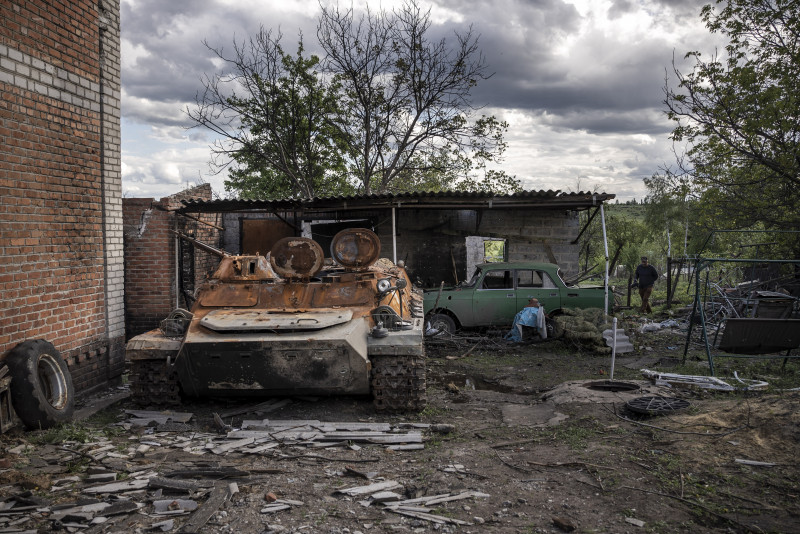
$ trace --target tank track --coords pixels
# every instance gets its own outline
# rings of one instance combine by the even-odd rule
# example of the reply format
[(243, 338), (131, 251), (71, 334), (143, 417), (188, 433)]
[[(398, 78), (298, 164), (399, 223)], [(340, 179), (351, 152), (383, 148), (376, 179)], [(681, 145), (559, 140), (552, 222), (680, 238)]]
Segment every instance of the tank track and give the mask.
[(415, 412), (423, 410), (427, 404), (426, 389), (426, 369), (424, 356), (391, 355), (371, 356), (372, 368), (371, 383), (375, 407), (378, 411), (389, 412)]
[(171, 407), (180, 405), (181, 401), (177, 373), (173, 366), (169, 366), (165, 360), (155, 359), (147, 360), (134, 360), (130, 362), (131, 394), (131, 401), (140, 406), (158, 406)]

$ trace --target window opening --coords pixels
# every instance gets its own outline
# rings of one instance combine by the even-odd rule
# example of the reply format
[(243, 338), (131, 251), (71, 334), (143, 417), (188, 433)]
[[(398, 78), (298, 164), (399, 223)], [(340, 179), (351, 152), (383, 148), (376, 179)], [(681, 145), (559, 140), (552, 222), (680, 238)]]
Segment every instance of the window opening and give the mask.
[(502, 240), (486, 240), (483, 242), (484, 252), (484, 262), (489, 263), (505, 262), (505, 242)]

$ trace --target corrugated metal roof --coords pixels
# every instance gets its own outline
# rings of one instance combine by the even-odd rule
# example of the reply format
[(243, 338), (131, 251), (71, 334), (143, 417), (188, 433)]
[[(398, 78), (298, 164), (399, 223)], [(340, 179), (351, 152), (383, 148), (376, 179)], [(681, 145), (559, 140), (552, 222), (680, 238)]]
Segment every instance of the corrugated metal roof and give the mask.
[(305, 199), (257, 200), (231, 199), (203, 200), (183, 200), (184, 207), (178, 211), (189, 213), (206, 212), (267, 211), (288, 211), (301, 210), (305, 212), (316, 211), (371, 209), (397, 207), (427, 209), (484, 209), (516, 207), (525, 207), (587, 209), (614, 198), (615, 194), (583, 192), (565, 192), (549, 190), (526, 191), (505, 195), (498, 195), (476, 192), (464, 192), (454, 191), (399, 193), (322, 197)]

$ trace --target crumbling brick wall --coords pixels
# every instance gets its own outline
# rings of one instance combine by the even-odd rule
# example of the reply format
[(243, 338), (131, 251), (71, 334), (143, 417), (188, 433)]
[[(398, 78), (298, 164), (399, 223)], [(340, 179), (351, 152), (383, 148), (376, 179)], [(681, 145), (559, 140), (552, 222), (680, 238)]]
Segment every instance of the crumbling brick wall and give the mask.
[(123, 279), (121, 225), (119, 0), (78, 0), (58, 2), (20, 0), (0, 3), (0, 122), (0, 357), (26, 339), (45, 339), (53, 343), (67, 361), (77, 391), (84, 393), (120, 378), (124, 363)]
[[(125, 256), (125, 310), (126, 338), (130, 338), (158, 327), (161, 320), (177, 307), (190, 308), (191, 302), (178, 290), (181, 284), (189, 294), (205, 279), (206, 273), (214, 269), (220, 258), (185, 243), (177, 244), (176, 236), (169, 230), (177, 230), (214, 247), (218, 244), (219, 232), (215, 227), (178, 215), (174, 211), (182, 206), (181, 201), (189, 199), (211, 200), (212, 192), (210, 185), (204, 184), (156, 201), (151, 198), (137, 199), (127, 198), (123, 200)], [(216, 215), (203, 215), (199, 218), (216, 226)], [(184, 268), (182, 285), (176, 278), (176, 270), (180, 264)], [(179, 253), (188, 251), (191, 258), (187, 259)]]

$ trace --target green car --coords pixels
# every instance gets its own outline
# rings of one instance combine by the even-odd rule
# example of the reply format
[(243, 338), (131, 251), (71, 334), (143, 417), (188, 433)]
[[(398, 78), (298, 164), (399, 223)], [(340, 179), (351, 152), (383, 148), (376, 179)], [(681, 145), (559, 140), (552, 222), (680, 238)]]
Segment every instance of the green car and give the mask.
[[(560, 277), (558, 265), (549, 263), (527, 262), (495, 263), (478, 264), (470, 280), (450, 288), (426, 290), (424, 296), (424, 309), (426, 320), (434, 330), (453, 332), (459, 328), (494, 326), (511, 326), (516, 313), (526, 306), (530, 298), (536, 297), (548, 315), (558, 314), (563, 308), (603, 308), (605, 304), (604, 286), (567, 286)], [(613, 294), (609, 286), (608, 303), (610, 314), (614, 301)]]

